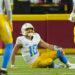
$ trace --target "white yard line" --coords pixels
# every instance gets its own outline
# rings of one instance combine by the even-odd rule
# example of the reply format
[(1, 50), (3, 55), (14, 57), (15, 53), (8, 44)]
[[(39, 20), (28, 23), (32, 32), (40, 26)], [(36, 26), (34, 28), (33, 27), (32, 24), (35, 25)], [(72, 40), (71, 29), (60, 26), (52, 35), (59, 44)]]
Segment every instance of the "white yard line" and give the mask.
[(71, 75), (75, 75), (75, 73), (60, 73), (62, 74)]
[[(58, 73), (56, 74), (65, 75), (75, 75), (75, 73)], [(33, 74), (30, 72), (26, 73), (9, 73), (11, 74), (15, 74), (13, 75), (17, 74), (19, 75), (26, 74)], [(46, 74), (50, 75), (48, 74), (53, 75), (57, 75), (54, 73), (41, 73), (39, 74), (48, 75)], [(37, 73), (32, 73), (35, 74)]]

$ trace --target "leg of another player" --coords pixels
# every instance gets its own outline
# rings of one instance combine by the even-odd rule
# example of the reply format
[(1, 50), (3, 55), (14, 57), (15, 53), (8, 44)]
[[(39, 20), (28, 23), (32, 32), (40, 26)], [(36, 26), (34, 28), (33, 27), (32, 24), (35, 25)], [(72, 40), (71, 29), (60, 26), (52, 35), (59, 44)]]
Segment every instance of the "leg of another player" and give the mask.
[(74, 36), (74, 45), (75, 43), (75, 25), (74, 28), (74, 32), (73, 30)]
[(73, 0), (73, 7), (72, 11), (70, 15), (69, 21), (74, 22), (75, 22), (74, 15), (75, 17), (75, 0)]
[(74, 21), (75, 11), (75, 6), (73, 6), (73, 9), (70, 15), (69, 21), (74, 22), (75, 20)]
[[(4, 23), (4, 22), (2, 22), (2, 29), (1, 30), (2, 33), (1, 33), (1, 38), (5, 46), (5, 49), (4, 49), (3, 60), (2, 60), (2, 68), (1, 68), (0, 74), (4, 74), (4, 75), (7, 75), (7, 67), (11, 56), (11, 53), (12, 53), (12, 48), (13, 48), (13, 38), (12, 38), (12, 32), (11, 32), (10, 28), (7, 22)], [(2, 32), (3, 31), (3, 32)]]
[(5, 50), (3, 55), (3, 59), (1, 71), (0, 72), (1, 72), (5, 75), (7, 75), (7, 72), (6, 72), (8, 64), (10, 59), (13, 46), (13, 43), (9, 43), (11, 44), (5, 44)]

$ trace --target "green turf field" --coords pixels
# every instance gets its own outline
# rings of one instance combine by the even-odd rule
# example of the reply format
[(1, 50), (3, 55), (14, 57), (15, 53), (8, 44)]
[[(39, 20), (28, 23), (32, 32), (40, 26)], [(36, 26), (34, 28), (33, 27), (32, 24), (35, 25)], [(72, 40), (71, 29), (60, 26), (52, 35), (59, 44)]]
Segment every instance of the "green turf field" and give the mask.
[[(56, 69), (42, 68), (35, 68), (31, 69), (24, 61), (22, 57), (20, 55), (16, 55), (16, 59), (15, 64), (17, 68), (16, 69), (12, 69), (10, 68), (10, 64), (9, 62), (8, 69), (8, 75), (75, 75), (75, 69), (61, 68), (63, 69)], [(73, 63), (75, 63), (75, 55), (67, 55), (69, 61)], [(0, 68), (1, 66), (2, 56), (0, 56)], [(57, 63), (59, 64), (60, 62), (62, 64), (58, 59), (54, 62)]]

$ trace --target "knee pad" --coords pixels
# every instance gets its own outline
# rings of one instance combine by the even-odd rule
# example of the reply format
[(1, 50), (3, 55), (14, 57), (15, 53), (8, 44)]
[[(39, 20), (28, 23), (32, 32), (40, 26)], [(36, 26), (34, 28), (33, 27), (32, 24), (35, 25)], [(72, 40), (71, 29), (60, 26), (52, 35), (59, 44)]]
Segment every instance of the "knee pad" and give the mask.
[(62, 57), (62, 53), (59, 49), (57, 52), (57, 56), (58, 58)]

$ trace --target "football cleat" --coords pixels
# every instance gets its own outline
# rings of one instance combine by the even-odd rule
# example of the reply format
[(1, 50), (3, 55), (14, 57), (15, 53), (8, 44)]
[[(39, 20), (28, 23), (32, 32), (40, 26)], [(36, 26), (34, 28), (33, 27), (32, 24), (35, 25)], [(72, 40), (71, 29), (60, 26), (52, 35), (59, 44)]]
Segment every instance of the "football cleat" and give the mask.
[(65, 66), (61, 64), (55, 64), (55, 68), (64, 68)]
[(7, 75), (7, 71), (1, 70), (0, 71), (0, 75)]
[(75, 64), (71, 64), (67, 67), (70, 69), (75, 69)]

